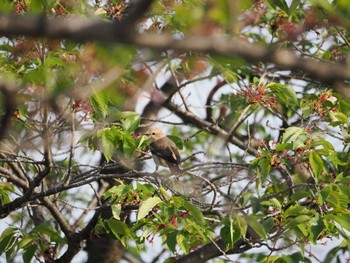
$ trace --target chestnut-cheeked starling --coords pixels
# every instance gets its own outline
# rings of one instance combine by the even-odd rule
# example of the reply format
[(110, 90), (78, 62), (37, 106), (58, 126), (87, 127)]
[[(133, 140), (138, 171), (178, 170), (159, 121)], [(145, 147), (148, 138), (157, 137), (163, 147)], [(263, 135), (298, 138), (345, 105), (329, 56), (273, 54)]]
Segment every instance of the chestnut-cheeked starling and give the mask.
[(181, 170), (179, 167), (180, 162), (181, 162), (179, 153), (174, 142), (170, 139), (158, 128), (151, 128), (145, 135), (150, 136), (151, 140), (150, 148), (154, 161), (156, 165), (156, 169), (155, 172), (158, 170), (159, 166), (168, 166), (172, 174), (177, 175), (181, 174)]

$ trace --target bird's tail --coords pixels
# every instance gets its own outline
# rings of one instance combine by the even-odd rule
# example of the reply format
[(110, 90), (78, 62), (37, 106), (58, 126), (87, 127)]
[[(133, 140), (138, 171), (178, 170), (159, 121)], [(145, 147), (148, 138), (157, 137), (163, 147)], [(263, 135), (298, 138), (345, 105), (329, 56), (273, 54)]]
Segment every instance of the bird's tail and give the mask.
[(180, 175), (182, 172), (178, 164), (170, 163), (168, 165), (170, 169), (171, 174), (176, 175)]

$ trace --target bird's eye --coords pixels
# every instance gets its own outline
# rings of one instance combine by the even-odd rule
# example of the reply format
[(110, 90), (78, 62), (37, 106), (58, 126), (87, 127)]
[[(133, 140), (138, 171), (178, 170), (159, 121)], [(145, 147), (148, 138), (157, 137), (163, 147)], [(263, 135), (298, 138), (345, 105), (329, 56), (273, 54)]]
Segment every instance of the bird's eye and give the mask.
[(155, 132), (153, 132), (152, 135), (155, 135)]

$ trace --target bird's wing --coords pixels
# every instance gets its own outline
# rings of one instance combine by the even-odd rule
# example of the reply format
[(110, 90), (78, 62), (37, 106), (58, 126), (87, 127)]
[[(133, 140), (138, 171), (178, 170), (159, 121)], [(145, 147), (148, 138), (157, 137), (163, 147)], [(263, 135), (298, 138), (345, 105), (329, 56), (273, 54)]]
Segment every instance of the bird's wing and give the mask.
[(164, 159), (168, 162), (176, 164), (180, 164), (180, 156), (178, 151), (173, 141), (166, 137), (163, 138), (158, 140), (150, 144), (150, 147), (152, 154), (156, 155), (160, 158)]

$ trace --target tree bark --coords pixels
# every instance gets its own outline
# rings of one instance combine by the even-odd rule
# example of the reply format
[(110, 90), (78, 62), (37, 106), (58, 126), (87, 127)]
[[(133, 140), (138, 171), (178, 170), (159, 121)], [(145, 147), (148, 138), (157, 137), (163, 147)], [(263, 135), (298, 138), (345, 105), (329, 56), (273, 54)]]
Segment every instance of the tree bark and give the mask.
[(88, 253), (88, 258), (87, 263), (115, 263), (120, 262), (121, 258), (123, 254), (123, 247), (121, 243), (117, 240), (112, 239), (108, 236), (104, 236), (104, 237), (98, 239), (90, 240), (87, 242), (86, 249)]

